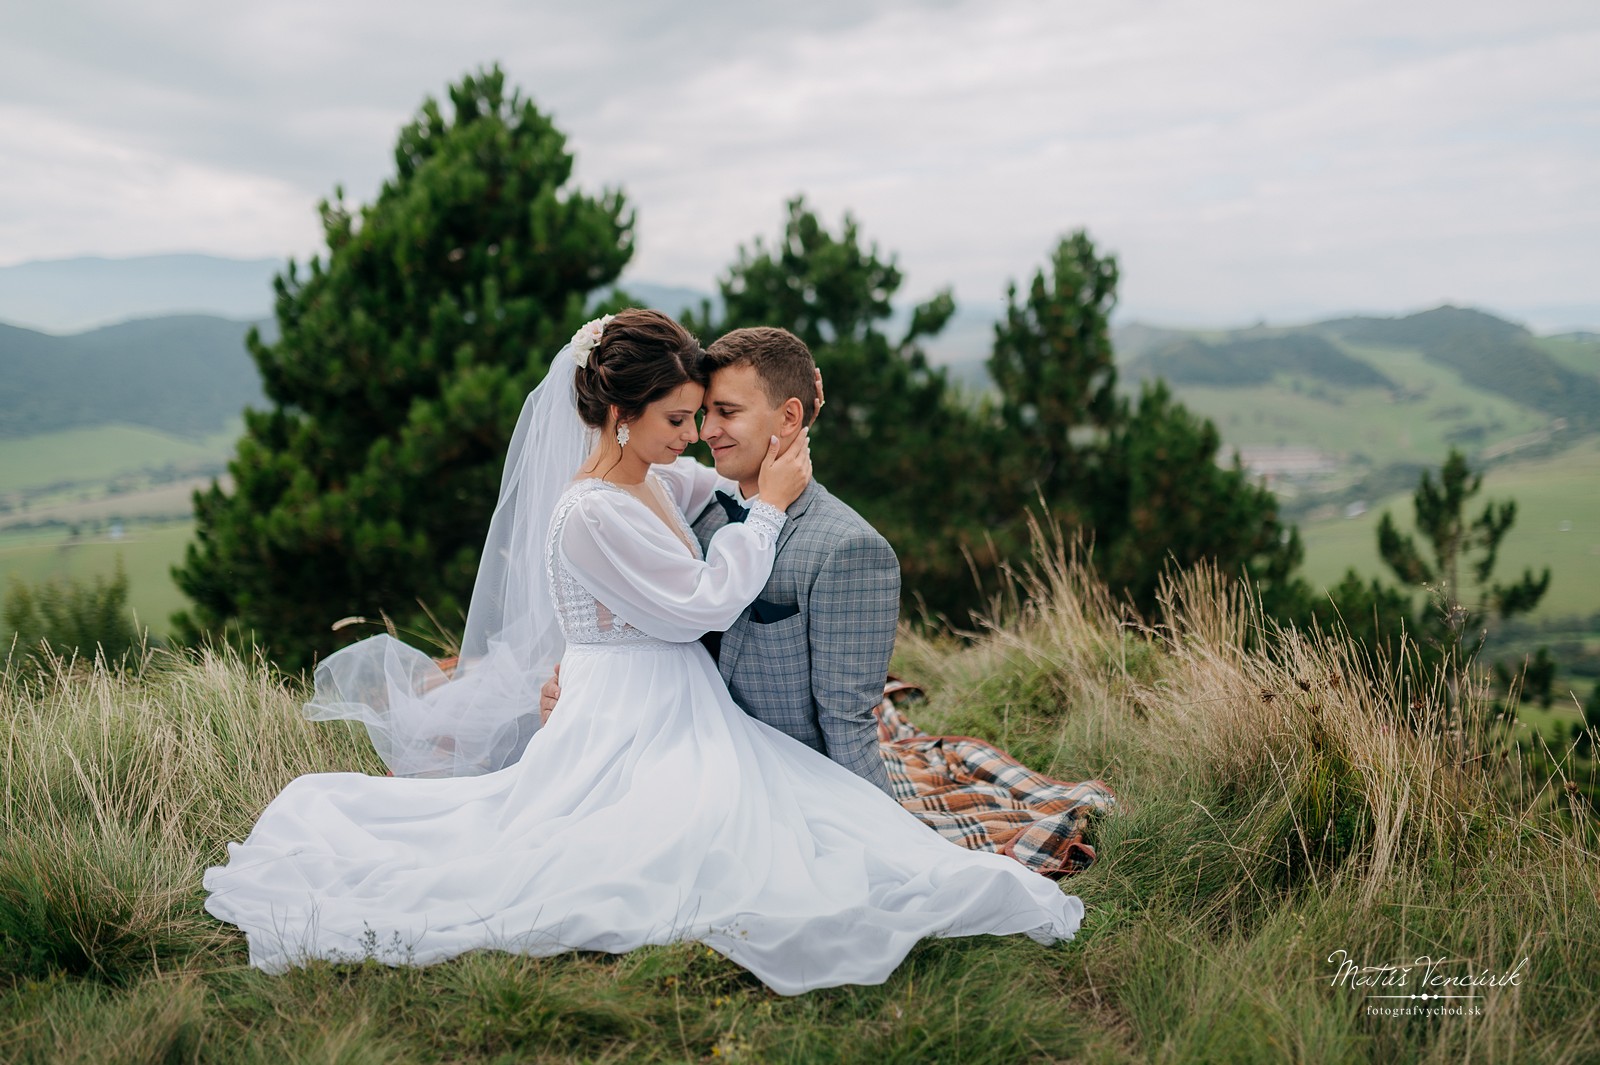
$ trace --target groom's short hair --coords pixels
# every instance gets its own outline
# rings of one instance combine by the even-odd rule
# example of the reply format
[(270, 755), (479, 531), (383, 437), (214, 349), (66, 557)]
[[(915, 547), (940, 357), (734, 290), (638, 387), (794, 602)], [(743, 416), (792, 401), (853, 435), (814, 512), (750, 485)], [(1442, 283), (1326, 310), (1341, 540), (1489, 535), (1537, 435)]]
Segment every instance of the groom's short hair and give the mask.
[(730, 366), (749, 365), (754, 367), (767, 397), (775, 408), (790, 398), (798, 399), (802, 405), (802, 424), (809, 425), (814, 417), (816, 404), (815, 363), (812, 354), (801, 339), (785, 329), (773, 327), (753, 327), (732, 330), (706, 348), (706, 369), (712, 372)]

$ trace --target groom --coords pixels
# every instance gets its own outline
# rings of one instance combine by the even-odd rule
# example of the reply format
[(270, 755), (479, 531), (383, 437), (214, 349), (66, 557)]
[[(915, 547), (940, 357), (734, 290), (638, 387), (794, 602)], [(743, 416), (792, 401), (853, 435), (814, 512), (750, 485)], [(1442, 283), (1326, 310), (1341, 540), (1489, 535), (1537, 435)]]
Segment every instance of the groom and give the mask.
[[(860, 515), (813, 480), (787, 511), (771, 576), (761, 594), (725, 633), (709, 633), (704, 639), (736, 703), (752, 716), (823, 753), (887, 793), (891, 789), (878, 747), (874, 707), (881, 701), (899, 613), (900, 571), (893, 549)], [(703, 548), (717, 530), (730, 521), (743, 521), (747, 509), (742, 500), (756, 496), (759, 472), (773, 434), (784, 449), (816, 415), (815, 364), (803, 341), (784, 329), (763, 327), (734, 330), (713, 343), (706, 353), (712, 369), (700, 436), (710, 446), (718, 473), (739, 483), (739, 499), (720, 492), (692, 523)], [(542, 689), (541, 708), (547, 715), (560, 695), (557, 678)]]

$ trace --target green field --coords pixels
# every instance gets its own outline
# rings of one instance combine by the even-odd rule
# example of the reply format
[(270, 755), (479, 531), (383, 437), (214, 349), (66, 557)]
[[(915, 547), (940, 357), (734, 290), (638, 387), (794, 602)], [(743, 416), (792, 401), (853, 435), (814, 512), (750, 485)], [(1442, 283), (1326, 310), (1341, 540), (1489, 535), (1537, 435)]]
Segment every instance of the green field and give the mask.
[[(87, 576), (110, 573), (120, 555), (129, 571), (131, 603), (154, 633), (165, 633), (168, 615), (184, 603), (167, 570), (181, 559), (192, 522), (174, 519), (185, 512), (194, 480), (162, 482), (179, 471), (213, 468), (230, 455), (238, 426), (205, 439), (186, 439), (136, 427), (113, 426), (0, 441), (0, 502), (12, 507), (0, 516), (0, 583), (13, 576), (30, 582), (56, 575)], [(1244, 446), (1311, 446), (1344, 459), (1343, 479), (1400, 461), (1437, 465), (1455, 441), (1470, 453), (1537, 434), (1549, 424), (1542, 415), (1465, 385), (1455, 374), (1406, 349), (1348, 348), (1386, 372), (1406, 390), (1398, 401), (1384, 390), (1340, 391), (1305, 379), (1252, 388), (1184, 387), (1181, 402), (1215, 421), (1225, 441), (1224, 452)], [(1520, 520), (1505, 544), (1501, 573), (1550, 564), (1556, 578), (1536, 617), (1572, 616), (1600, 610), (1600, 445), (1592, 441), (1557, 456), (1494, 468), (1485, 482), (1489, 496), (1518, 500)], [(1307, 547), (1306, 576), (1319, 586), (1336, 582), (1350, 565), (1365, 575), (1382, 574), (1375, 547), (1376, 520), (1386, 507), (1410, 523), (1410, 498), (1403, 494), (1372, 502), (1368, 513), (1356, 519), (1326, 518), (1300, 524)], [(1600, 361), (1600, 342), (1545, 339), (1542, 345), (1578, 370)], [(27, 533), (6, 530), (7, 524), (47, 521), (90, 523), (83, 536), (71, 538), (63, 527)], [(104, 521), (113, 516), (125, 519), (127, 536), (114, 542), (105, 536)], [(1474, 425), (1484, 429), (1468, 443), (1459, 438)]]
[(0, 494), (35, 490), (52, 485), (95, 486), (118, 477), (131, 476), (169, 466), (187, 470), (226, 462), (241, 431), (237, 425), (206, 438), (183, 438), (146, 428), (127, 426), (108, 426), (0, 440)]
[[(1491, 469), (1485, 477), (1483, 491), (1468, 506), (1480, 512), (1487, 499), (1514, 499), (1518, 507), (1517, 522), (1503, 542), (1497, 572), (1503, 577), (1529, 567), (1539, 570), (1548, 564), (1553, 574), (1551, 587), (1534, 617), (1580, 616), (1600, 610), (1600, 441), (1592, 439), (1565, 452), (1536, 462), (1508, 464)], [(1365, 514), (1353, 519), (1331, 518), (1300, 525), (1306, 548), (1305, 576), (1319, 588), (1338, 581), (1351, 565), (1364, 576), (1392, 577), (1380, 561), (1376, 547), (1376, 527), (1384, 510), (1391, 511), (1404, 530), (1414, 527), (1410, 492), (1373, 502)]]
[[(0, 441), (0, 591), (13, 579), (34, 583), (56, 577), (87, 578), (112, 574), (120, 558), (129, 576), (129, 602), (141, 623), (158, 636), (167, 634), (170, 614), (187, 603), (171, 581), (169, 567), (180, 561), (192, 531), (190, 494), (228, 459), (241, 428), (237, 424), (206, 438), (184, 438), (137, 426), (107, 426)], [(111, 537), (110, 519), (122, 520), (122, 536)]]
[(112, 575), (120, 557), (129, 577), (129, 603), (140, 623), (158, 637), (169, 632), (169, 614), (187, 605), (187, 601), (172, 582), (168, 568), (181, 561), (194, 524), (187, 520), (127, 524), (125, 537), (115, 541), (103, 535), (71, 541), (61, 533), (0, 535), (0, 586), (8, 586), (12, 578), (32, 584), (55, 577), (84, 578)]
[[(1592, 440), (1561, 454), (1533, 462), (1496, 467), (1486, 476), (1484, 492), (1478, 500), (1512, 498), (1518, 502), (1518, 520), (1503, 546), (1500, 573), (1520, 572), (1523, 567), (1552, 566), (1552, 588), (1533, 616), (1548, 618), (1584, 615), (1600, 610), (1600, 442)], [(158, 635), (167, 631), (167, 615), (184, 604), (183, 596), (172, 586), (167, 569), (181, 560), (192, 529), (192, 520), (156, 522), (128, 521), (126, 538), (114, 542), (101, 533), (71, 543), (63, 530), (0, 534), (0, 583), (13, 576), (30, 582), (62, 574), (81, 577), (112, 573), (118, 555), (124, 558), (130, 580), (130, 601), (142, 620)], [(1318, 589), (1336, 583), (1351, 565), (1364, 575), (1389, 577), (1376, 552), (1376, 523), (1386, 508), (1409, 529), (1412, 515), (1409, 492), (1377, 501), (1357, 519), (1329, 518), (1300, 525), (1306, 545), (1305, 575)]]
[(8, 530), (38, 528), (47, 523), (79, 524), (88, 527), (118, 521), (184, 518), (193, 512), (193, 491), (207, 488), (214, 480), (210, 477), (195, 477), (135, 490), (120, 491), (97, 495), (91, 490), (78, 493), (89, 497), (58, 500), (28, 507), (27, 511), (0, 515), (0, 534)]

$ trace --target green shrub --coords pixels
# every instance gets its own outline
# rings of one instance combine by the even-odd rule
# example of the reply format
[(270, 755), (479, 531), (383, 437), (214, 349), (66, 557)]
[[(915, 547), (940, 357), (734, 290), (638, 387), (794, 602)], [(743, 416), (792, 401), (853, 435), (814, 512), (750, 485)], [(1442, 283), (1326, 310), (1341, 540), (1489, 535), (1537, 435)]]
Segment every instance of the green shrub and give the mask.
[(164, 854), (141, 834), (115, 824), (77, 826), (65, 831), (50, 824), (9, 832), (0, 862), (0, 980), (43, 979), (58, 973), (121, 985), (151, 970), (185, 958), (215, 939), (217, 927), (193, 906), (200, 894), (197, 882), (174, 889)]
[(155, 976), (126, 991), (117, 991), (98, 984), (72, 983), (56, 978), (32, 983), (19, 990), (8, 1005), (38, 1016), (41, 1022), (19, 1030), (20, 1037), (0, 1044), (0, 1057), (17, 1065), (110, 1065), (114, 1063), (149, 1063), (153, 1065), (188, 1065), (201, 1061), (206, 1027), (204, 988), (191, 975)]
[(91, 583), (60, 576), (31, 586), (13, 578), (0, 613), (0, 634), (4, 634), (8, 658), (20, 656), (37, 664), (51, 658), (92, 658), (99, 652), (108, 663), (123, 663), (144, 642), (128, 606), (128, 579), (120, 557), (113, 577), (96, 576)]

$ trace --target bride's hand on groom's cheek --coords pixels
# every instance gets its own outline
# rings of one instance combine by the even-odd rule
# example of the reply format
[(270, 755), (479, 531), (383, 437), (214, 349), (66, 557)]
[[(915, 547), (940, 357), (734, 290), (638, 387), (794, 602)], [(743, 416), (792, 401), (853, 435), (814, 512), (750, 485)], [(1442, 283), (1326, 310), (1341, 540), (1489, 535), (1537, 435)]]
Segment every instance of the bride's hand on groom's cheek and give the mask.
[(547, 723), (560, 696), (559, 673), (559, 663), (555, 668), (555, 674), (542, 685), (540, 693), (540, 709), (541, 727)]
[(812, 466), (809, 448), (809, 428), (801, 430), (785, 449), (776, 435), (771, 437), (767, 455), (763, 462), (758, 478), (758, 497), (781, 510), (786, 510), (805, 489), (811, 478)]

